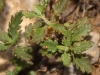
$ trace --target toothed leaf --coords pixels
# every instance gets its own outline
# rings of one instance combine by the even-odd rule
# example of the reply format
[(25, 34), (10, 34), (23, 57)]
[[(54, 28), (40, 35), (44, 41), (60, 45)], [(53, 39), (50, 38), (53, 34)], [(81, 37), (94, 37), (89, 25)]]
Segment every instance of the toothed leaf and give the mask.
[(46, 26), (44, 27), (34, 29), (33, 33), (32, 34), (32, 41), (38, 43), (42, 40), (43, 40), (44, 36), (45, 36), (44, 32), (46, 28)]
[(7, 46), (2, 43), (0, 43), (0, 51), (1, 51), (5, 50), (9, 47)]
[(67, 30), (65, 28), (62, 24), (57, 23), (49, 25), (57, 31), (61, 33), (63, 33)]
[(77, 69), (80, 69), (84, 74), (84, 72), (91, 73), (92, 72), (92, 68), (90, 63), (85, 57), (79, 56), (81, 57), (76, 57), (72, 60), (75, 60), (73, 62), (76, 66)]
[(87, 18), (85, 17), (80, 19), (79, 19), (76, 24), (77, 24), (77, 28), (76, 28), (74, 32), (73, 30), (72, 41), (79, 41), (83, 39), (81, 38), (87, 36), (91, 29), (91, 26), (88, 22)]
[(11, 17), (11, 23), (10, 21), (9, 26), (8, 33), (11, 38), (12, 38), (13, 42), (17, 41), (20, 35), (21, 31), (19, 31), (21, 22), (22, 22), (22, 18), (21, 20), (22, 16), (22, 12), (19, 12), (15, 14), (16, 15)]
[(59, 0), (56, 2), (57, 3), (53, 5), (54, 14), (56, 15), (57, 14), (62, 12), (66, 6), (69, 0)]
[(6, 32), (0, 32), (0, 41), (1, 41), (7, 44), (11, 44), (12, 43), (12, 39), (10, 38)]
[(22, 59), (20, 60), (30, 61), (32, 57), (26, 50), (28, 48), (25, 48), (17, 46), (16, 48), (15, 46), (15, 49), (13, 51), (16, 57)]
[(51, 56), (53, 55), (44, 50), (40, 50), (39, 52), (43, 55), (41, 56), (47, 56), (49, 58), (53, 57)]
[(15, 67), (15, 68), (12, 72), (8, 70), (6, 71), (6, 75), (18, 75), (18, 74), (20, 70), (19, 68)]
[(69, 50), (69, 48), (65, 46), (61, 45), (58, 45), (57, 48), (59, 51), (60, 52), (64, 51), (63, 52), (65, 51), (68, 52)]
[(32, 32), (35, 30), (33, 29), (40, 28), (42, 25), (41, 21), (37, 21), (39, 22), (35, 22), (32, 26), (32, 24), (28, 24), (30, 25), (26, 26), (25, 31), (25, 36), (26, 38), (32, 36)]
[(71, 43), (72, 31), (70, 30), (66, 30), (64, 33), (65, 36), (62, 40), (62, 44), (68, 47), (69, 45), (70, 47)]
[(90, 41), (80, 41), (82, 42), (78, 42), (74, 43), (74, 44), (71, 49), (75, 52), (73, 53), (80, 53), (86, 50), (91, 47), (93, 43)]
[(22, 12), (23, 16), (27, 17), (25, 18), (30, 18), (39, 17), (36, 12), (32, 11), (25, 11), (23, 10)]
[(57, 51), (57, 47), (58, 43), (57, 41), (53, 41), (49, 39), (47, 40), (46, 40), (42, 43), (39, 45), (43, 47), (44, 46), (48, 47), (47, 48), (47, 52), (55, 53)]
[(61, 55), (61, 58), (64, 66), (69, 66), (71, 62), (71, 59), (70, 54), (69, 54), (65, 52)]

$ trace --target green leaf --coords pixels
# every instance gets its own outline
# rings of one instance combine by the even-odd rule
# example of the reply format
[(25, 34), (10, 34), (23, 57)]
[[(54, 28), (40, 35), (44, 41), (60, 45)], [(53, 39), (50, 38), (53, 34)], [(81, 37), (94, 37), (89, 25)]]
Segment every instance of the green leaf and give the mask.
[(42, 8), (42, 12), (43, 14), (45, 10), (47, 5), (49, 4), (50, 0), (40, 0), (40, 7)]
[[(17, 41), (17, 39), (18, 39), (20, 35), (21, 31), (17, 31), (20, 29), (20, 25), (22, 21), (21, 17), (22, 19), (22, 12), (17, 12), (19, 13), (16, 13), (14, 17), (11, 17), (11, 23), (10, 21), (9, 26), (8, 33), (11, 38), (12, 38), (13, 42)], [(16, 38), (17, 36), (18, 38)]]
[(87, 17), (83, 17), (83, 18), (78, 19), (76, 23), (78, 27), (78, 25), (82, 25), (81, 26), (89, 24), (88, 22), (89, 22)]
[(32, 24), (29, 24), (29, 25), (25, 27), (25, 37), (29, 37), (32, 36), (32, 32), (34, 32), (34, 29), (39, 28), (43, 25), (42, 24), (41, 21), (37, 21), (39, 22), (35, 22), (32, 26)]
[(64, 52), (61, 57), (62, 61), (64, 66), (69, 66), (71, 62), (71, 59), (70, 54), (69, 54), (65, 52)]
[(57, 48), (59, 51), (64, 51), (68, 52), (69, 50), (69, 48), (65, 46), (61, 45), (58, 45)]
[(82, 25), (78, 26), (76, 30), (74, 32), (73, 30), (72, 41), (78, 41), (82, 40), (82, 37), (84, 37), (88, 35), (88, 32), (90, 32), (91, 26), (92, 25), (83, 25), (81, 26)]
[(65, 36), (64, 36), (62, 40), (62, 44), (68, 47), (69, 46), (71, 45), (72, 31), (70, 30), (66, 30), (64, 33)]
[(34, 5), (34, 11), (38, 16), (42, 16), (42, 14), (43, 8), (39, 5)]
[(62, 44), (67, 47), (71, 45), (71, 41), (64, 37), (62, 40)]
[(66, 6), (69, 0), (59, 0), (56, 2), (57, 3), (53, 5), (54, 15), (55, 15), (62, 12), (64, 9), (65, 7), (66, 9)]
[(44, 36), (45, 36), (44, 31), (45, 33), (46, 26), (43, 27), (34, 29), (33, 33), (32, 34), (32, 41), (38, 43), (42, 40), (43, 40)]
[(71, 49), (73, 49), (71, 50), (75, 52), (73, 53), (80, 53), (86, 50), (91, 47), (93, 43), (90, 41), (80, 41), (82, 42), (78, 42), (74, 43), (74, 44)]
[(31, 67), (29, 66), (33, 65), (32, 61), (26, 62), (28, 61), (22, 61), (21, 59), (14, 56), (13, 57), (13, 62), (16, 67), (20, 70), (26, 68), (27, 67)]
[(84, 72), (91, 73), (92, 72), (92, 68), (90, 63), (85, 57), (79, 56), (80, 57), (75, 57), (73, 60), (73, 62), (76, 66), (77, 69), (81, 68), (80, 69), (84, 74)]
[(0, 52), (1, 50), (5, 50), (9, 47), (7, 46), (2, 43), (0, 43)]
[(7, 44), (11, 44), (12, 43), (12, 39), (10, 38), (6, 32), (0, 32), (0, 41), (1, 41)]
[(31, 35), (32, 37), (33, 28), (34, 28), (32, 24), (29, 24), (29, 25), (25, 27), (25, 36), (26, 38), (30, 38)]
[(7, 69), (6, 74), (7, 75), (14, 75), (9, 71)]
[(15, 49), (13, 51), (13, 52), (16, 57), (22, 59), (20, 60), (24, 60), (28, 62), (32, 59), (32, 57), (27, 51), (28, 48), (20, 47), (19, 46), (15, 47)]
[(65, 27), (61, 24), (57, 23), (52, 23), (50, 26), (57, 31), (64, 34), (65, 30), (66, 31)]
[(32, 11), (27, 11), (23, 10), (22, 12), (23, 16), (27, 17), (25, 18), (30, 18), (39, 17), (36, 12)]
[(18, 74), (20, 70), (19, 68), (15, 67), (15, 68), (11, 73), (8, 69), (6, 72), (6, 75), (18, 75)]
[(38, 51), (43, 55), (41, 56), (47, 56), (49, 58), (53, 57), (52, 56), (52, 54), (51, 54), (46, 51), (42, 49), (43, 50)]
[(55, 53), (57, 51), (57, 47), (58, 43), (57, 41), (53, 41), (49, 39), (48, 40), (44, 40), (44, 42), (40, 44), (40, 46), (44, 46), (47, 47), (47, 52)]

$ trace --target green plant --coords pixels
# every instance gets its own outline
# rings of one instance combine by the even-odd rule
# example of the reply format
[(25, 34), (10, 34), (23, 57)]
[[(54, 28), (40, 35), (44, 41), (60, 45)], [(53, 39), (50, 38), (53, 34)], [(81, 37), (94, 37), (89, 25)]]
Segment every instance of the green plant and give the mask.
[(58, 14), (63, 13), (60, 11), (63, 11), (65, 7), (69, 0), (60, 0), (56, 3), (53, 6), (52, 11), (52, 15), (51, 20), (48, 20), (45, 15), (45, 9), (48, 4), (51, 1), (49, 0), (40, 0), (40, 4), (38, 5), (34, 5), (34, 11), (21, 11), (17, 13), (16, 14), (16, 15), (11, 18), (11, 22), (9, 23), (9, 27), (8, 32), (0, 32), (0, 42), (1, 40), (0, 46), (0, 50), (2, 51), (6, 50), (9, 46), (12, 47), (10, 46), (14, 47), (12, 49), (13, 61), (16, 67), (12, 72), (8, 71), (6, 71), (6, 74), (9, 75), (17, 75), (20, 70), (26, 67), (31, 66), (34, 62), (31, 61), (31, 59), (35, 56), (31, 54), (32, 50), (35, 50), (30, 46), (23, 46), (18, 45), (18, 42), (21, 37), (20, 24), (22, 21), (22, 16), (24, 16), (27, 18), (37, 18), (37, 21), (33, 24), (28, 25), (25, 30), (25, 40), (27, 40), (26, 43), (33, 44), (35, 43), (39, 45), (40, 47), (39, 52), (43, 55), (41, 56), (46, 56), (49, 58), (55, 57), (56, 58), (55, 61), (58, 62), (62, 62), (64, 66), (69, 66), (71, 62), (77, 66), (75, 67), (80, 68), (81, 71), (84, 72), (90, 73), (91, 71), (91, 65), (88, 60), (85, 56), (83, 56), (82, 52), (86, 50), (92, 46), (92, 42), (88, 40), (85, 40), (85, 37), (88, 36), (91, 29), (91, 25), (88, 23), (88, 19), (86, 17), (78, 19), (76, 23), (77, 24), (71, 24), (67, 22), (63, 23), (63, 24), (59, 22), (57, 18)]

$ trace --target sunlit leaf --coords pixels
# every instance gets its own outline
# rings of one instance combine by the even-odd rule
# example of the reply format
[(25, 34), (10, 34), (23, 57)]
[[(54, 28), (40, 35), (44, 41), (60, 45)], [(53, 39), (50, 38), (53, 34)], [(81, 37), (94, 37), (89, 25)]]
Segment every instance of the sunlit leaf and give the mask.
[(91, 47), (93, 43), (90, 41), (80, 41), (82, 42), (78, 42), (74, 43), (74, 44), (71, 49), (75, 52), (73, 53), (80, 53), (86, 50)]
[(6, 32), (0, 32), (0, 41), (5, 42), (3, 43), (11, 44), (12, 43), (12, 39), (10, 38)]
[(44, 33), (46, 26), (44, 27), (34, 29), (33, 33), (32, 34), (32, 41), (38, 43), (42, 40), (43, 40), (43, 39), (45, 35)]
[(54, 14), (56, 15), (57, 14), (62, 12), (66, 6), (69, 0), (59, 0), (56, 2), (57, 3), (53, 5)]
[(73, 61), (76, 66), (77, 69), (80, 69), (84, 74), (84, 72), (91, 73), (92, 72), (92, 68), (90, 63), (85, 57), (79, 56), (81, 57), (76, 57), (72, 60), (75, 60)]
[(71, 62), (71, 59), (70, 54), (69, 54), (65, 52), (64, 52), (61, 57), (62, 61), (64, 66), (69, 66)]
[(15, 14), (16, 15), (11, 17), (11, 23), (10, 21), (9, 26), (8, 33), (9, 35), (13, 41), (14, 44), (18, 39), (20, 37), (21, 31), (19, 31), (21, 22), (22, 22), (22, 18), (21, 20), (22, 16), (22, 12), (19, 12)]
[(29, 61), (33, 58), (32, 57), (26, 50), (28, 48), (25, 48), (17, 46), (16, 48), (15, 46), (15, 50), (14, 48), (13, 52), (16, 57), (21, 59), (22, 60)]
[(47, 48), (47, 52), (55, 53), (57, 51), (57, 47), (58, 43), (57, 41), (53, 41), (49, 39), (47, 40), (45, 40), (42, 44), (41, 42), (40, 46), (46, 46)]

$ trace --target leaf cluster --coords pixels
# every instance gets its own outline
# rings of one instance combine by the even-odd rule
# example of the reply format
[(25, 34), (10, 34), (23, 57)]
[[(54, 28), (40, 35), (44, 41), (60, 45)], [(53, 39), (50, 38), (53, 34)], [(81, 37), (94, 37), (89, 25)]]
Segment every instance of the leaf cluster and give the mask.
[(38, 5), (34, 5), (34, 11), (21, 11), (17, 13), (16, 14), (16, 15), (11, 18), (11, 22), (9, 23), (9, 27), (8, 32), (0, 32), (0, 50), (5, 50), (10, 46), (14, 46), (13, 50), (12, 48), (13, 57), (13, 61), (16, 67), (12, 72), (8, 71), (5, 73), (8, 75), (17, 75), (20, 70), (28, 66), (29, 64), (32, 65), (31, 59), (32, 59), (34, 55), (32, 56), (31, 54), (32, 48), (28, 46), (24, 47), (18, 45), (18, 41), (19, 41), (21, 35), (20, 24), (22, 21), (22, 16), (24, 16), (27, 18), (37, 18), (37, 21), (33, 24), (29, 24), (25, 29), (25, 40), (27, 40), (26, 43), (34, 44), (35, 43), (39, 45), (40, 47), (39, 52), (43, 55), (41, 56), (46, 56), (49, 58), (56, 57), (54, 58), (61, 59), (59, 62), (62, 62), (64, 66), (69, 66), (72, 61), (76, 66), (76, 68), (80, 68), (81, 71), (84, 72), (90, 73), (91, 71), (91, 66), (87, 58), (82, 55), (82, 52), (86, 50), (91, 47), (93, 43), (90, 41), (85, 39), (86, 36), (88, 36), (91, 29), (91, 25), (88, 22), (88, 21), (87, 17), (81, 18), (77, 20), (76, 24), (71, 24), (67, 22), (63, 24), (57, 21), (56, 16), (58, 16), (59, 13), (63, 13), (60, 11), (64, 10), (65, 7), (69, 0), (58, 0), (58, 2), (52, 6), (52, 16), (51, 20), (48, 20), (45, 15), (45, 10), (47, 6), (50, 1), (51, 0), (40, 0), (40, 4)]

